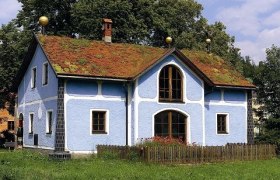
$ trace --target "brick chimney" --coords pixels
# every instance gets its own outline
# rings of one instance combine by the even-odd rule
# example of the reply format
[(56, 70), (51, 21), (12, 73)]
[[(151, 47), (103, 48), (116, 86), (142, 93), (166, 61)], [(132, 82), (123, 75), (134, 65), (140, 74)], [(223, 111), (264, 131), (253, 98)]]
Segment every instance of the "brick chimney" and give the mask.
[(103, 23), (102, 28), (102, 32), (103, 34), (102, 39), (103, 41), (111, 43), (112, 41), (112, 21), (111, 19), (103, 18), (102, 23)]

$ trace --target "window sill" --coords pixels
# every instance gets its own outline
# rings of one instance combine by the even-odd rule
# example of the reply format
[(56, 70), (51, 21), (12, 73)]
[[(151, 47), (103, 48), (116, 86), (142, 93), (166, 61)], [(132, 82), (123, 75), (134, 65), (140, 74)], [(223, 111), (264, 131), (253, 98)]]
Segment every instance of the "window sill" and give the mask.
[(167, 100), (159, 99), (159, 102), (162, 103), (175, 103), (184, 104), (185, 102), (181, 100)]
[(92, 134), (107, 134), (107, 132), (92, 132)]
[(218, 132), (217, 135), (229, 135), (229, 133), (227, 132)]
[(50, 132), (46, 133), (46, 135), (51, 135), (52, 133), (53, 132)]
[(33, 132), (29, 132), (29, 135), (33, 135)]

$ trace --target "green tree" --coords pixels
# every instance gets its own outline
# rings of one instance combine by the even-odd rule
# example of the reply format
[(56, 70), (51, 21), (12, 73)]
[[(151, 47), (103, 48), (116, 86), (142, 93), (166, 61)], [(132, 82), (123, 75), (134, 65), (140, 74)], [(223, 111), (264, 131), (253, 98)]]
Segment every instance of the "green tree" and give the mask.
[(256, 139), (257, 141), (270, 143), (274, 143), (278, 145), (278, 150), (280, 150), (280, 48), (273, 45), (271, 48), (266, 50), (267, 57), (265, 62), (261, 62), (257, 70), (256, 77), (254, 80), (255, 84), (258, 86), (257, 90), (258, 100), (263, 106), (263, 111), (268, 113), (268, 119), (264, 119), (263, 131)]
[(17, 73), (19, 67), (21, 63), (24, 56), (24, 51), (25, 53), (28, 47), (25, 45), (28, 44), (29, 38), (27, 37), (31, 35), (32, 34), (27, 35), (26, 32), (21, 31), (16, 25), (14, 21), (12, 21), (6, 25), (2, 25), (0, 29), (0, 105), (2, 108), (4, 104), (7, 100), (9, 101), (10, 100), (9, 91), (16, 73)]
[(39, 17), (44, 15), (49, 18), (49, 24), (46, 28), (49, 34), (54, 34), (71, 35), (73, 31), (73, 27), (70, 10), (71, 10), (73, 5), (77, 0), (18, 0), (22, 5), (22, 10), (19, 11), (16, 21), (19, 27), (23, 27), (25, 31), (26, 30), (30, 30), (37, 31), (41, 28), (38, 23)]

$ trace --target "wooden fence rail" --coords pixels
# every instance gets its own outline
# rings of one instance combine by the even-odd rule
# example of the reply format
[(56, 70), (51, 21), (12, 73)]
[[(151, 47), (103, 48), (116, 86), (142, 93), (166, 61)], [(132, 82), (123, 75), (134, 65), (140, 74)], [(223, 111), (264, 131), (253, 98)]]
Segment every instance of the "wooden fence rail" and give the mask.
[(140, 158), (148, 162), (165, 163), (206, 163), (211, 162), (232, 161), (255, 160), (259, 160), (270, 159), (276, 156), (275, 146), (267, 144), (261, 144), (257, 145), (237, 145), (215, 146), (162, 146), (140, 147), (118, 146), (97, 145), (98, 156), (107, 153), (113, 153), (122, 159), (130, 159), (132, 155), (136, 155)]

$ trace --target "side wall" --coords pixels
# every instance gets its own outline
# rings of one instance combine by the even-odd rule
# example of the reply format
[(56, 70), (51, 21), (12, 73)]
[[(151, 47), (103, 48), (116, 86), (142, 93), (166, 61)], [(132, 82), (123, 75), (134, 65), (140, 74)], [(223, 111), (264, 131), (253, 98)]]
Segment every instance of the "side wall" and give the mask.
[[(65, 136), (66, 144), (66, 149), (72, 153), (88, 153), (96, 150), (96, 145), (101, 144), (124, 145), (126, 144), (126, 119), (125, 96), (126, 87), (123, 82), (95, 81), (69, 80), (65, 82), (65, 126), (66, 132)], [(101, 111), (106, 111), (106, 130), (107, 134), (92, 134), (91, 129), (91, 122), (92, 124), (91, 113), (92, 110)]]
[[(42, 74), (43, 64), (47, 62), (47, 59), (39, 46), (37, 48), (30, 64), (19, 86), (18, 91), (18, 115), (23, 114), (23, 133), (24, 131), (23, 140), (23, 147), (35, 147), (49, 149), (54, 149), (55, 131), (57, 103), (57, 79), (55, 74), (50, 65), (48, 67), (48, 84), (43, 86), (42, 79)], [(53, 117), (52, 130), (54, 131), (50, 134), (46, 134), (46, 117), (47, 111), (52, 111)], [(36, 88), (31, 88), (31, 73), (33, 67), (36, 67)], [(29, 134), (29, 118), (30, 112), (34, 114), (33, 130), (33, 134)], [(34, 134), (38, 134), (38, 146), (34, 146)]]
[[(213, 89), (210, 93), (205, 96), (205, 129), (206, 137), (205, 139), (206, 145), (224, 145), (228, 143), (247, 143), (247, 93), (245, 90), (223, 89)], [(217, 134), (217, 114), (228, 114), (228, 134)]]

